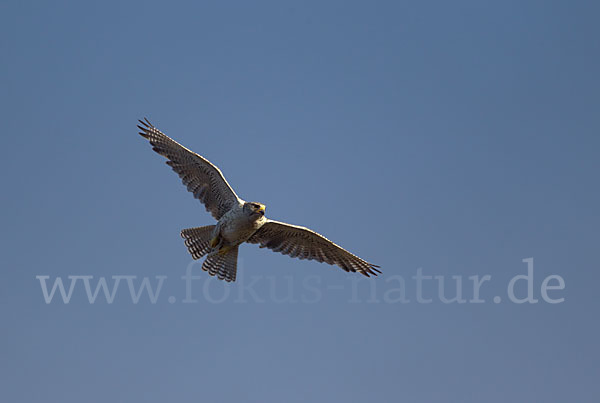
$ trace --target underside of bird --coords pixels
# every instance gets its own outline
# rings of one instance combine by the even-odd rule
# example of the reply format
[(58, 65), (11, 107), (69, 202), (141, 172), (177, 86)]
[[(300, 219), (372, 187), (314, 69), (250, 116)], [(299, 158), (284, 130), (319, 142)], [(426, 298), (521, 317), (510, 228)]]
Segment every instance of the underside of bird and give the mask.
[(207, 256), (201, 268), (211, 275), (227, 281), (234, 281), (236, 277), (238, 250), (240, 244), (245, 242), (296, 258), (314, 260), (339, 267), (347, 272), (359, 273), (365, 276), (375, 276), (379, 273), (378, 266), (362, 259), (309, 228), (268, 219), (265, 215), (265, 205), (257, 202), (247, 202), (238, 197), (219, 169), (203, 157), (184, 147), (164, 134), (145, 119), (139, 123), (140, 135), (149, 140), (153, 150), (167, 159), (166, 163), (177, 173), (186, 187), (205, 207), (217, 221), (216, 225), (184, 229), (181, 234), (190, 253), (195, 260)]
[(237, 262), (239, 245), (234, 246), (222, 245), (222, 240), (217, 237), (212, 237), (215, 225), (185, 229), (181, 231), (181, 235), (185, 240), (185, 244), (189, 252), (195, 260), (199, 259), (206, 255), (208, 255), (202, 266), (203, 270), (208, 272), (212, 276), (217, 276), (220, 280), (235, 281), (237, 269)]

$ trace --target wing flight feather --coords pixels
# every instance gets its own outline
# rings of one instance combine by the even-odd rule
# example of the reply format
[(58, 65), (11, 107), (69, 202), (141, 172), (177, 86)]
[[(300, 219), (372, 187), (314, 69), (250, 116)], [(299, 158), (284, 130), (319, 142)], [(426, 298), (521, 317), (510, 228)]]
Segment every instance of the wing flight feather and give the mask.
[(307, 228), (271, 220), (269, 220), (246, 242), (257, 244), (262, 248), (267, 248), (291, 257), (313, 260), (339, 266), (347, 272), (358, 272), (368, 277), (380, 273), (379, 266), (366, 261), (346, 250), (319, 234)]
[(212, 164), (208, 160), (186, 148), (170, 138), (152, 125), (148, 120), (139, 120), (140, 135), (148, 139), (154, 151), (168, 159), (167, 164), (177, 173), (188, 190), (205, 205), (206, 209), (218, 220), (236, 203), (241, 202), (226, 180), (219, 168)]

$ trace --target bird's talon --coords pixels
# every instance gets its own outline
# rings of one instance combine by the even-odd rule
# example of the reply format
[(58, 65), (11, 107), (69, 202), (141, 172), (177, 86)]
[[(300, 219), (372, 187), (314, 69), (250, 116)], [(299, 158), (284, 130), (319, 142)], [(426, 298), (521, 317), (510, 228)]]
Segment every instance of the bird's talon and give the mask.
[(231, 249), (231, 247), (227, 246), (225, 246), (221, 248), (218, 252), (219, 255), (224, 255), (230, 251)]

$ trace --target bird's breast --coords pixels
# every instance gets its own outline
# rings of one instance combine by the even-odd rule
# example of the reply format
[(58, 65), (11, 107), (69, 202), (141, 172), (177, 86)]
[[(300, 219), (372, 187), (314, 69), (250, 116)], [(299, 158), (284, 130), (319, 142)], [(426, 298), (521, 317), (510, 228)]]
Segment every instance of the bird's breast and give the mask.
[(245, 218), (233, 218), (222, 223), (221, 229), (221, 235), (228, 243), (233, 244), (237, 244), (245, 241), (257, 230), (253, 222), (249, 221)]

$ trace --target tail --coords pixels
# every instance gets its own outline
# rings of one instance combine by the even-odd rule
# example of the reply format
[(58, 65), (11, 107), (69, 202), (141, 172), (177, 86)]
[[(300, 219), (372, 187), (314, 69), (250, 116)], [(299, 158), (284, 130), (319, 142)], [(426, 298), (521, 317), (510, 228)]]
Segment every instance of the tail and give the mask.
[(208, 271), (209, 275), (213, 276), (217, 275), (218, 279), (230, 282), (235, 281), (236, 277), (237, 266), (238, 250), (239, 246), (235, 246), (227, 252), (223, 254), (219, 253), (213, 255), (209, 255), (203, 263), (202, 268), (204, 271)]
[(215, 226), (213, 225), (206, 226), (186, 229), (181, 231), (181, 235), (185, 240), (185, 244), (193, 258), (195, 260), (199, 259), (211, 251), (210, 244), (209, 246), (211, 234)]
[[(229, 282), (235, 281), (236, 277), (237, 268), (238, 246), (236, 246), (224, 254), (216, 253), (207, 257), (202, 266), (203, 270), (208, 272), (211, 276), (216, 276), (221, 280), (225, 280)], [(185, 229), (181, 231), (181, 235), (185, 240), (185, 244), (189, 252), (195, 260), (199, 259), (211, 252), (210, 241), (212, 232), (215, 226), (211, 225), (207, 226)]]

